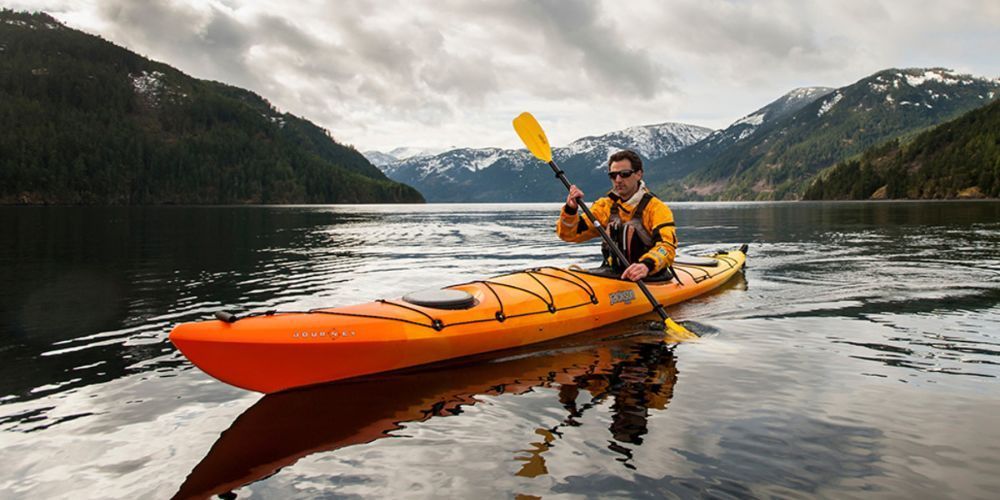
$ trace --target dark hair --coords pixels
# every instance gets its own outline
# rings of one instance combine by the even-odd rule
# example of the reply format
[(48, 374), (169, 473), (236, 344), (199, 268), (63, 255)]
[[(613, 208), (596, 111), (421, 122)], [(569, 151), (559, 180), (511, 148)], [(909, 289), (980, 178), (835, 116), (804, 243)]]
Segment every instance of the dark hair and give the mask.
[(622, 150), (611, 155), (608, 161), (608, 166), (617, 161), (628, 160), (633, 171), (642, 171), (643, 169), (642, 161), (638, 154), (630, 150)]

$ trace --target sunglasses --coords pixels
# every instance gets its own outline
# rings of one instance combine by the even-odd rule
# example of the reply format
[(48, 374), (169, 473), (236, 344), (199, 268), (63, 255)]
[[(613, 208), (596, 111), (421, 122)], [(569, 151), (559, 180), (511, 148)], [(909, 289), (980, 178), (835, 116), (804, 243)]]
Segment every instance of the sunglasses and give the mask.
[(608, 172), (608, 176), (611, 180), (615, 180), (617, 176), (625, 179), (631, 177), (636, 171), (630, 170), (626, 170), (624, 171), (614, 171)]

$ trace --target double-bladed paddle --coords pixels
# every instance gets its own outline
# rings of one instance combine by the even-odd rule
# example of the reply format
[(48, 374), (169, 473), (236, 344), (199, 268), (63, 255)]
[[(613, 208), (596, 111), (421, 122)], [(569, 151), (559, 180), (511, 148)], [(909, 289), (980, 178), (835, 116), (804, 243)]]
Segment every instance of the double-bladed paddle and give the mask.
[[(530, 152), (538, 159), (548, 164), (567, 189), (571, 189), (571, 184), (566, 177), (564, 172), (553, 162), (551, 147), (542, 128), (536, 119), (529, 112), (524, 112), (514, 119), (513, 124), (515, 130)], [(670, 318), (660, 303), (652, 294), (644, 282), (640, 280), (635, 282), (662, 319), (665, 334), (671, 340), (679, 341), (697, 338), (698, 336)], [(593, 215), (582, 198), (578, 197), (577, 202), (578, 206), (590, 220), (606, 244), (616, 256), (620, 262), (628, 262), (622, 251), (609, 236), (599, 221)]]

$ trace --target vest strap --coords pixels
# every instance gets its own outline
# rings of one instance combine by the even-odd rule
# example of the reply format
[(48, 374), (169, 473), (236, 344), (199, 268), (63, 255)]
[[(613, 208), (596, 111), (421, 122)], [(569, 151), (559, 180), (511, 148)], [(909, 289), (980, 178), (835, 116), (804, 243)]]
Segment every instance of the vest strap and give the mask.
[[(620, 210), (624, 208), (617, 199), (613, 198), (615, 202), (611, 208), (607, 228), (612, 239), (622, 246), (627, 258), (636, 260), (651, 249), (658, 240), (655, 231), (652, 235), (643, 227), (642, 217), (645, 209), (655, 196), (647, 191), (643, 195), (636, 207), (632, 210), (630, 219), (622, 223)], [(618, 263), (609, 248), (602, 242), (602, 248), (606, 261), (614, 268), (625, 268), (630, 263)]]

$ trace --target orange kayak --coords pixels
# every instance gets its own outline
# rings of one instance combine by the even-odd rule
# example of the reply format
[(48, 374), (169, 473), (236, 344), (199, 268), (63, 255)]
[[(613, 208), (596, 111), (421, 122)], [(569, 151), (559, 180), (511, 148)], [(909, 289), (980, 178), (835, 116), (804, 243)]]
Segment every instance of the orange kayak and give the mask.
[[(170, 341), (194, 364), (214, 378), (238, 387), (268, 393), (533, 344), (581, 332), (651, 312), (651, 307), (634, 283), (594, 271), (545, 267), (512, 273), (432, 291), (413, 293), (394, 300), (383, 300), (357, 305), (300, 312), (269, 312), (238, 317), (227, 313), (216, 314), (219, 320), (180, 324), (170, 333)], [(724, 284), (744, 266), (746, 246), (736, 250), (695, 258), (679, 257), (674, 267), (676, 279), (647, 282), (647, 286), (664, 307), (701, 295)]]

